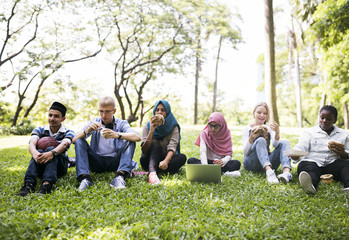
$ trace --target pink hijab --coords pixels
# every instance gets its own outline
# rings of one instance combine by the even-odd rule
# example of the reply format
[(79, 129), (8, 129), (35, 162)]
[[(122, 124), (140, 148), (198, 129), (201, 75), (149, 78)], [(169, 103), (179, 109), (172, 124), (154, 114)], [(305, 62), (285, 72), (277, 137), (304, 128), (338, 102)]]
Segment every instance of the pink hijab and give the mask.
[(222, 156), (232, 155), (233, 151), (232, 150), (232, 143), (230, 130), (228, 129), (227, 124), (222, 114), (218, 112), (213, 112), (210, 116), (208, 120), (208, 123), (215, 122), (221, 126), (221, 128), (217, 134), (213, 135), (210, 129), (207, 124), (206, 126), (201, 132), (195, 143), (196, 145), (200, 146), (200, 135), (203, 138), (207, 146), (215, 153)]

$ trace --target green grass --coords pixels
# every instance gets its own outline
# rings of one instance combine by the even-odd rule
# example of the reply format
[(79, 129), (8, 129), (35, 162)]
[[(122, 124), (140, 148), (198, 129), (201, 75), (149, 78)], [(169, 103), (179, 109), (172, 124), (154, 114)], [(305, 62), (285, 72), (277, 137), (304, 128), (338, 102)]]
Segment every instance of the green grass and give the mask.
[[(222, 184), (189, 183), (185, 178), (185, 169), (173, 176), (163, 176), (161, 186), (151, 186), (144, 176), (127, 180), (127, 189), (116, 191), (108, 186), (114, 173), (92, 174), (96, 185), (81, 193), (77, 191), (77, 183), (75, 179), (75, 169), (69, 169), (68, 174), (58, 180), (51, 195), (41, 195), (31, 194), (24, 198), (16, 196), (22, 184), (23, 178), (30, 159), (30, 155), (27, 148), (27, 139), (20, 141), (14, 137), (0, 138), (0, 143), (17, 143), (17, 147), (0, 148), (0, 239), (236, 239), (349, 239), (349, 196), (341, 193), (342, 183), (320, 184), (318, 193), (313, 196), (304, 193), (296, 176), (296, 168), (293, 169), (294, 179), (289, 185), (267, 185), (265, 174), (257, 174), (241, 170), (242, 174), (240, 178), (223, 177)], [(193, 144), (200, 130), (183, 128), (181, 145), (183, 153), (190, 157), (199, 157), (199, 148)], [(232, 128), (234, 149), (234, 158), (242, 161), (241, 128)], [(299, 135), (294, 135), (295, 131), (291, 130), (282, 136), (288, 138), (293, 146), (297, 141)], [(140, 148), (138, 143), (134, 159), (139, 160)], [(71, 156), (75, 156), (73, 147), (68, 151)]]

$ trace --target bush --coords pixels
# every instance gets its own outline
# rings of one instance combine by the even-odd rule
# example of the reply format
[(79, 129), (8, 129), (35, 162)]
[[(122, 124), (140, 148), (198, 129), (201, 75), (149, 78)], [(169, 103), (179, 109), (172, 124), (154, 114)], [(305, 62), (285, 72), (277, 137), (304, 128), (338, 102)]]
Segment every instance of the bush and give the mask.
[(0, 126), (0, 133), (3, 135), (8, 135), (12, 134), (17, 135), (26, 135), (31, 133), (35, 127), (31, 124), (30, 120), (26, 121), (22, 124), (17, 126), (9, 127), (11, 126), (5, 126), (7, 125)]

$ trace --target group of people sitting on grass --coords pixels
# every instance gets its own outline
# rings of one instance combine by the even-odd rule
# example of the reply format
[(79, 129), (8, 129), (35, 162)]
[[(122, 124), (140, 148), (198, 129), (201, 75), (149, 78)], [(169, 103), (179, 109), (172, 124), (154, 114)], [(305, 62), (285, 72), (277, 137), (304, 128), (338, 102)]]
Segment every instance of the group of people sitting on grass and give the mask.
[[(59, 102), (54, 102), (48, 112), (48, 125), (33, 129), (29, 143), (29, 150), (32, 156), (24, 178), (24, 184), (18, 195), (25, 196), (30, 192), (34, 192), (38, 177), (42, 179), (42, 184), (38, 192), (42, 194), (50, 193), (58, 178), (67, 173), (68, 165), (67, 151), (71, 143), (75, 144), (76, 162), (76, 178), (80, 182), (79, 191), (83, 191), (94, 183), (90, 173), (116, 172), (115, 176), (109, 186), (118, 189), (126, 188), (125, 179), (132, 176), (133, 170), (137, 167), (137, 163), (133, 160), (136, 142), (141, 141), (141, 156), (139, 162), (148, 175), (150, 184), (160, 184), (159, 174), (176, 174), (186, 162), (187, 156), (180, 152), (181, 128), (171, 110), (170, 104), (165, 100), (160, 100), (155, 103), (152, 117), (143, 128), (142, 139), (137, 131), (130, 127), (127, 121), (119, 119), (114, 116), (116, 110), (114, 98), (106, 96), (100, 99), (98, 106), (100, 116), (91, 120), (75, 136), (73, 131), (65, 128), (62, 124), (65, 119), (67, 108)], [(293, 151), (307, 152), (307, 156), (302, 156), (297, 168), (300, 184), (307, 193), (315, 194), (322, 174), (332, 174), (334, 180), (344, 183), (343, 193), (349, 193), (349, 132), (335, 126), (337, 118), (337, 109), (329, 104), (321, 108), (319, 112), (319, 123), (314, 127), (307, 130), (301, 137), (298, 143), (293, 147)], [(275, 121), (269, 123), (269, 109), (267, 103), (258, 103), (253, 110), (254, 122), (243, 128), (242, 135), (244, 159), (242, 164), (247, 171), (266, 172), (267, 183), (276, 184), (280, 181), (287, 183), (292, 180), (291, 167), (291, 158), (298, 160), (300, 155), (291, 152), (289, 141), (280, 139), (280, 127)], [(188, 158), (187, 164), (217, 164), (221, 166), (222, 174), (229, 176), (240, 176), (241, 161), (231, 159), (233, 152), (231, 134), (223, 115), (215, 111), (209, 116), (207, 124), (194, 143), (200, 147), (200, 159), (194, 158)], [(43, 150), (37, 148), (38, 140), (44, 137), (52, 137), (58, 142), (58, 146), (50, 146)], [(281, 173), (276, 176), (275, 172), (281, 164)], [(90, 144), (85, 140), (91, 135)], [(328, 144), (332, 141), (338, 144)], [(273, 145), (273, 151), (269, 148)]]

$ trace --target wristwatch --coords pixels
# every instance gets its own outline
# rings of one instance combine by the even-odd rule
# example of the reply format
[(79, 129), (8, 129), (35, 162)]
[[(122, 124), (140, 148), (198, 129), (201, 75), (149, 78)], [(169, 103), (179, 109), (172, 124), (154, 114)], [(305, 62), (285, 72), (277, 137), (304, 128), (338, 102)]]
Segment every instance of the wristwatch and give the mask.
[(118, 136), (119, 134), (118, 138), (119, 140), (122, 136), (123, 135), (119, 133)]
[(54, 150), (51, 150), (51, 151), (53, 155), (53, 157), (55, 157), (59, 154)]

